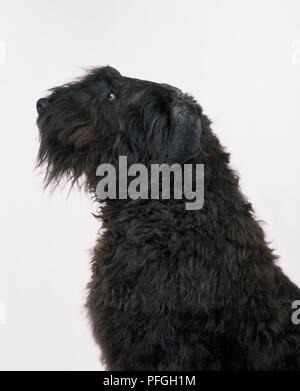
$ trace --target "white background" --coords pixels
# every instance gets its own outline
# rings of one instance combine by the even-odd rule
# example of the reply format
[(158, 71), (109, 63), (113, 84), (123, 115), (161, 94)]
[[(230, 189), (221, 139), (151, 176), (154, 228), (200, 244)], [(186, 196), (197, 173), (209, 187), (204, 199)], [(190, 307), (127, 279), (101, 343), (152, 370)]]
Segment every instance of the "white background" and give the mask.
[(232, 154), (232, 164), (241, 173), (243, 190), (255, 207), (258, 217), (267, 222), (265, 229), (276, 250), (281, 256), (281, 265), (291, 278), (300, 285), (299, 234), (300, 189), (299, 178), (300, 159), (299, 152), (300, 130), (299, 100), (300, 96), (300, 0), (151, 0), (25, 0), (0, 0), (0, 167), (1, 171), (0, 238), (0, 368), (28, 370), (91, 370), (98, 369), (99, 352), (92, 339), (83, 308), (86, 284), (89, 279), (89, 251), (93, 246), (99, 224), (91, 215), (95, 208), (86, 195), (75, 191), (67, 198), (67, 189), (52, 194), (42, 192), (42, 178), (34, 167), (38, 147), (35, 103), (45, 90), (82, 74), (84, 67), (110, 64), (126, 75), (175, 85), (194, 95), (214, 122), (214, 128), (223, 143)]

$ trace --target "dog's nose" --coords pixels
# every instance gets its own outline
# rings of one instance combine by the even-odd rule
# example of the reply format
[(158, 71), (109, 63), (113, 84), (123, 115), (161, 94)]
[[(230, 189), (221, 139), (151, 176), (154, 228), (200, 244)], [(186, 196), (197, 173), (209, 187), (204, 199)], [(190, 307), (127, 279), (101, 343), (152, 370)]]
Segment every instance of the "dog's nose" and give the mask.
[(36, 106), (38, 114), (39, 114), (45, 110), (46, 110), (49, 104), (49, 103), (48, 99), (44, 98), (42, 98), (37, 101)]

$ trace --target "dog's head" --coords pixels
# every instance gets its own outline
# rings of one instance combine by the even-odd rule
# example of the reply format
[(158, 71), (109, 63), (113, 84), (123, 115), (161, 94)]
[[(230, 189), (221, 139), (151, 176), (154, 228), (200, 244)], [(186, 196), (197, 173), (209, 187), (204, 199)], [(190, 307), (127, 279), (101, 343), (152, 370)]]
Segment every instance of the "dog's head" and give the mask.
[(38, 119), (37, 123), (40, 131), (40, 144), (38, 163), (47, 167), (47, 184), (64, 176), (75, 181), (85, 174), (87, 187), (93, 189), (96, 182), (96, 169), (99, 164), (104, 163), (116, 164), (119, 156), (127, 156), (128, 163), (155, 163), (182, 164), (192, 160), (199, 154), (201, 143), (201, 108), (191, 97), (183, 93), (178, 89), (165, 84), (161, 84), (125, 77), (112, 67), (103, 67), (92, 70), (84, 78), (50, 90), (50, 95), (37, 101)]

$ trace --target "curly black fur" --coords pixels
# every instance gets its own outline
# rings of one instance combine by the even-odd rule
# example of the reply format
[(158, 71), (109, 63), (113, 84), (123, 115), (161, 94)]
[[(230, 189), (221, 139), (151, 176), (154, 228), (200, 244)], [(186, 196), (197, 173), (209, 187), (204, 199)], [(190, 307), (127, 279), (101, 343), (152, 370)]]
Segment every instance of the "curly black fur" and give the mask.
[(229, 154), (224, 151), (210, 127), (210, 122), (193, 98), (170, 86), (124, 77), (110, 66), (90, 71), (83, 79), (54, 89), (39, 107), (40, 147), (38, 161), (40, 165), (46, 165), (46, 184), (52, 183), (64, 176), (76, 183), (83, 176), (86, 189), (94, 194), (97, 182), (96, 167), (102, 162), (116, 164), (119, 155), (127, 155), (129, 164), (137, 162), (148, 164), (154, 162), (205, 163), (205, 200), (203, 209), (196, 211), (185, 211), (183, 200), (109, 200), (103, 204), (100, 199), (99, 215), (103, 223), (101, 234), (96, 244), (92, 261), (92, 279), (88, 286), (87, 306), (95, 339), (102, 349), (103, 360), (109, 370), (277, 370), (300, 369), (300, 328), (291, 322), (291, 302), (300, 298), (300, 291), (282, 272), (276, 264), (277, 258), (267, 244), (262, 229), (254, 217), (251, 205), (240, 192), (238, 178), (229, 166)]

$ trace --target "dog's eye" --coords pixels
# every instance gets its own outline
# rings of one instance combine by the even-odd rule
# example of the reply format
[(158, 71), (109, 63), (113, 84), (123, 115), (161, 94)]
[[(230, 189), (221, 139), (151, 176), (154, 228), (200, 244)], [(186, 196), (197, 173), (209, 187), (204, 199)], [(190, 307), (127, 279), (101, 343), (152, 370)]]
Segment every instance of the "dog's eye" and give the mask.
[(114, 101), (116, 98), (115, 93), (114, 95), (113, 91), (110, 91), (107, 95), (107, 100), (110, 101)]

